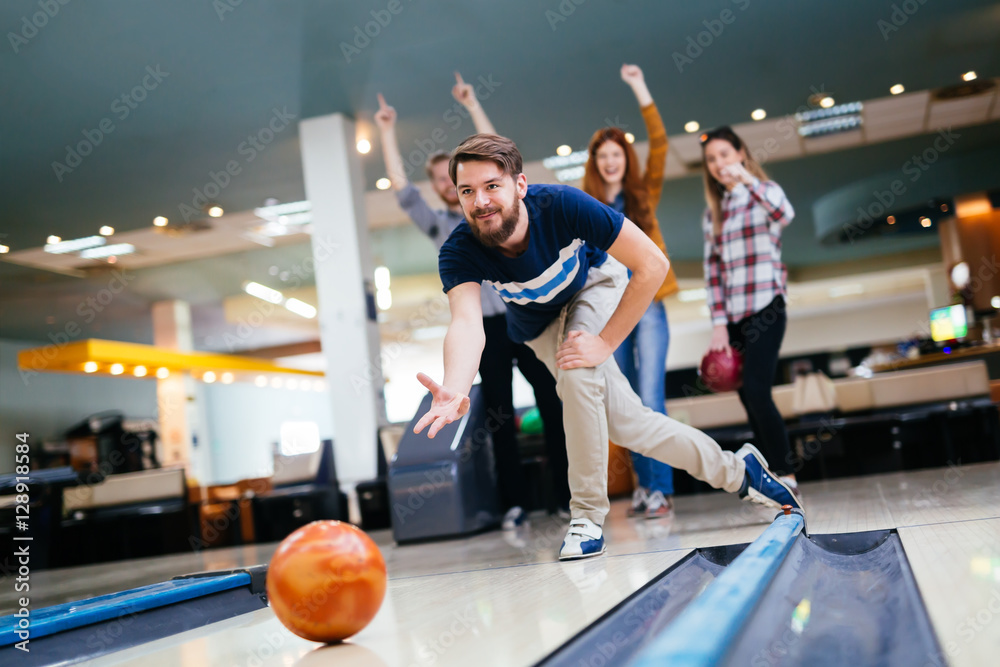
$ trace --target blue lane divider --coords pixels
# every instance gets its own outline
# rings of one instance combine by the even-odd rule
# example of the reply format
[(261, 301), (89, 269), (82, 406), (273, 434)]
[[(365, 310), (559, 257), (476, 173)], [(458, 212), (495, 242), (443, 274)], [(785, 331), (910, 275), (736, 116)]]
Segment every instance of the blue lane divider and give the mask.
[[(51, 606), (37, 610), (30, 610), (30, 638), (35, 639), (44, 636), (207, 595), (217, 592), (250, 585), (251, 577), (249, 573), (241, 572), (212, 577), (203, 577), (173, 580), (83, 600)], [(0, 617), (0, 647), (13, 644), (21, 640), (16, 633), (22, 618), (15, 615)]]
[(760, 537), (748, 546), (684, 611), (681, 615), (643, 649), (631, 664), (635, 667), (661, 667), (666, 664), (675, 667), (710, 667), (720, 662), (765, 588), (774, 576), (804, 525), (804, 518), (799, 514), (794, 513), (789, 515), (779, 515)]

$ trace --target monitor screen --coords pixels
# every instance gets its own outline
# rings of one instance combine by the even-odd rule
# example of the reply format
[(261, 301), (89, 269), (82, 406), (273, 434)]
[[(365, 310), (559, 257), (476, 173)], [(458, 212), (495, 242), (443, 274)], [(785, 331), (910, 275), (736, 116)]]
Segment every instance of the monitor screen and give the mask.
[(933, 309), (930, 313), (931, 338), (936, 342), (942, 342), (965, 338), (968, 333), (968, 329), (965, 306), (961, 305), (954, 305), (946, 307)]

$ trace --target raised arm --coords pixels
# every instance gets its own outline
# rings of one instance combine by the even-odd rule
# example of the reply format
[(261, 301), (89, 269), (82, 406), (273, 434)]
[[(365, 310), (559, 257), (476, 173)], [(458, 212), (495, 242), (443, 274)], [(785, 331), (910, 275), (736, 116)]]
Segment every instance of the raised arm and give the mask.
[(382, 94), (378, 93), (379, 108), (374, 117), (376, 124), (380, 131), (382, 148), (387, 174), (394, 189), (398, 191), (403, 189), (410, 183), (405, 172), (403, 160), (398, 144), (395, 129), (397, 115), (395, 109), (387, 104)]
[(472, 119), (477, 132), (483, 134), (496, 134), (496, 130), (477, 99), (473, 85), (464, 82), (459, 72), (455, 72), (456, 82), (452, 90), (453, 97), (466, 108)]
[(448, 292), (452, 319), (444, 341), (444, 380), (440, 385), (423, 373), (418, 374), (418, 379), (431, 393), (433, 398), (431, 408), (418, 422), (414, 428), (414, 433), (419, 433), (429, 425), (428, 437), (432, 438), (446, 425), (461, 418), (469, 409), (469, 393), (478, 368), (485, 342), (480, 296), (481, 288), (479, 283), (470, 282), (457, 285)]
[(668, 146), (668, 140), (664, 124), (644, 80), (644, 76), (639, 66), (626, 64), (621, 67), (621, 79), (630, 86), (639, 105), (646, 128), (649, 144), (649, 153), (643, 178), (649, 194), (650, 207), (654, 210), (658, 204), (662, 190)]

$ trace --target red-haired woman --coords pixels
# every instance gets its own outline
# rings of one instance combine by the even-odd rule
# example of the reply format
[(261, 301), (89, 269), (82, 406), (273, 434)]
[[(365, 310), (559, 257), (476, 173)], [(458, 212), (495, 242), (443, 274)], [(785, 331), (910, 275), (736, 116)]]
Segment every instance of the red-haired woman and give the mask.
[[(626, 64), (621, 67), (621, 79), (631, 87), (641, 109), (649, 141), (649, 154), (644, 172), (632, 146), (618, 127), (608, 127), (597, 131), (591, 139), (583, 183), (583, 191), (621, 212), (634, 222), (666, 253), (666, 249), (655, 214), (662, 190), (668, 140), (662, 120), (644, 81), (643, 73), (638, 66)], [(665, 371), (669, 337), (669, 328), (662, 299), (679, 290), (672, 267), (650, 306), (636, 327), (614, 353), (616, 361), (645, 406), (665, 415)], [(654, 518), (670, 514), (672, 510), (673, 472), (669, 465), (630, 451), (639, 484), (634, 493), (629, 515)]]
[(757, 161), (748, 152), (743, 141), (727, 126), (701, 135), (705, 191), (707, 208), (703, 221), (705, 244), (705, 271), (713, 330), (709, 349), (723, 351), (734, 348), (744, 354), (743, 382), (739, 395), (748, 415), (757, 445), (766, 458), (770, 468), (794, 492), (798, 492), (785, 424), (772, 398), (772, 387), (787, 320), (785, 304), (787, 272), (781, 260), (781, 232), (794, 218), (794, 211), (780, 186), (769, 179)]

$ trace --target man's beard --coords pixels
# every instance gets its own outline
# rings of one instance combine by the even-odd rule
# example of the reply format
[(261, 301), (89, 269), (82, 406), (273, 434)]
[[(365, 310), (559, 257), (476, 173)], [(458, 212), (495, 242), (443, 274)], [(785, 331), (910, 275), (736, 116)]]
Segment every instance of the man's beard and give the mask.
[[(516, 205), (511, 207), (510, 213), (504, 217), (501, 208), (491, 209), (476, 209), (471, 213), (475, 222), (470, 223), (470, 227), (477, 240), (483, 245), (489, 247), (497, 247), (509, 239), (516, 229), (520, 214), (520, 207)], [(483, 231), (480, 227), (478, 216), (491, 213), (495, 211), (501, 212), (501, 224), (497, 227), (492, 227), (487, 231)]]

